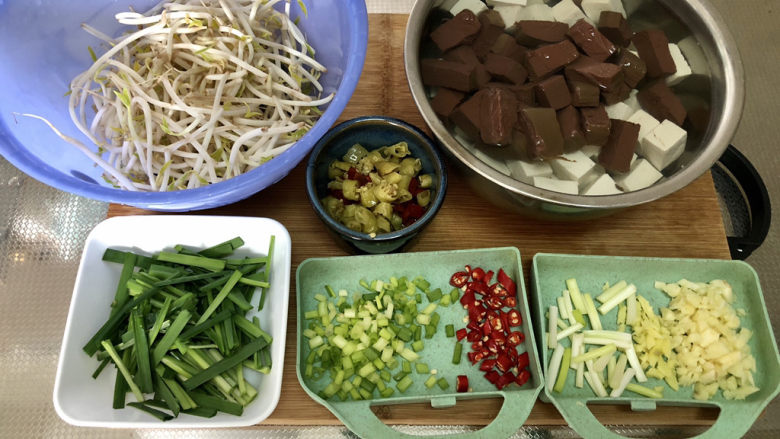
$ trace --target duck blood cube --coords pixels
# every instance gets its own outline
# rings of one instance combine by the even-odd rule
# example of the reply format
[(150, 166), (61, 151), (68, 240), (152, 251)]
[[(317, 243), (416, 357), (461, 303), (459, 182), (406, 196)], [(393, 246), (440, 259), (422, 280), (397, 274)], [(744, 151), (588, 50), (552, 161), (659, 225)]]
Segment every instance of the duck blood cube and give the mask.
[(465, 96), (465, 94), (461, 92), (442, 87), (440, 87), (437, 92), (436, 96), (431, 101), (431, 106), (436, 114), (443, 118), (448, 118), (457, 106), (458, 106)]
[(563, 139), (555, 110), (551, 108), (534, 108), (528, 107), (520, 110), (520, 118), (523, 129), (528, 138), (527, 151), (529, 157), (534, 158), (542, 157), (547, 158), (559, 156), (563, 153)]
[(582, 121), (582, 127), (586, 140), (586, 144), (603, 146), (607, 141), (609, 137), (611, 128), (611, 122), (604, 106), (600, 106), (592, 108), (581, 108), (580, 110)]
[(638, 99), (642, 107), (651, 115), (660, 121), (667, 119), (679, 126), (682, 126), (687, 116), (687, 112), (678, 96), (673, 93), (663, 80), (659, 80), (638, 92)]
[(473, 43), (474, 50), (478, 53), (487, 53), (500, 35), (504, 34), (504, 22), (499, 13), (493, 10), (488, 10), (480, 13), (478, 17), (481, 24), (481, 28)]
[(560, 42), (544, 46), (527, 52), (525, 59), (525, 65), (528, 71), (531, 81), (536, 81), (545, 77), (557, 71), (578, 59), (581, 54), (570, 40), (565, 40)]
[(630, 95), (632, 88), (628, 86), (625, 82), (621, 82), (611, 90), (603, 92), (602, 95), (604, 102), (608, 105), (613, 105), (625, 101)]
[(535, 87), (536, 97), (539, 104), (544, 107), (548, 107), (559, 110), (571, 104), (571, 94), (563, 75), (554, 75), (537, 83)]
[(569, 25), (565, 23), (550, 21), (522, 20), (515, 23), (515, 37), (519, 43), (528, 46), (534, 46), (547, 43), (554, 43), (562, 41), (566, 38)]
[(587, 82), (596, 85), (603, 92), (613, 91), (623, 83), (623, 76), (622, 69), (615, 64), (599, 62), (591, 57), (583, 56), (565, 67), (565, 76), (570, 82), (573, 81)]
[(459, 127), (465, 134), (473, 140), (480, 140), (480, 129), (482, 106), (482, 91), (476, 93), (471, 97), (462, 103), (451, 113), (450, 118), (455, 125)]
[(474, 67), (474, 78), (476, 88), (483, 88), (491, 79), (490, 74), (478, 58), (474, 49), (472, 46), (464, 45), (450, 50), (442, 56), (445, 60), (462, 63)]
[[(490, 52), (517, 60), (522, 60), (525, 56), (527, 49), (519, 44), (508, 34), (502, 33), (496, 40), (490, 49)], [(485, 53), (477, 56), (485, 57), (489, 54)]]
[(611, 131), (608, 139), (602, 148), (598, 157), (598, 162), (607, 170), (618, 172), (626, 172), (630, 171), (631, 161), (633, 157), (636, 144), (638, 139), (640, 126), (633, 123), (616, 119), (610, 120), (611, 126)]
[(569, 81), (569, 87), (571, 91), (572, 101), (572, 105), (576, 107), (595, 107), (599, 105), (600, 93), (598, 86), (595, 85), (588, 82), (578, 81)]
[(481, 28), (481, 24), (477, 17), (472, 11), (466, 9), (459, 12), (451, 20), (447, 21), (431, 32), (430, 36), (433, 41), (439, 48), (443, 52), (462, 44), (473, 42)]
[(610, 11), (602, 11), (599, 18), (598, 29), (602, 34), (616, 45), (622, 47), (627, 47), (631, 42), (633, 33), (625, 17), (618, 12)]
[(520, 63), (511, 58), (493, 53), (491, 53), (486, 57), (484, 65), (487, 70), (494, 78), (519, 85), (524, 83), (529, 74), (526, 71)]
[(617, 51), (616, 46), (592, 25), (582, 18), (568, 30), (568, 35), (574, 42), (584, 53), (597, 61), (603, 62)]
[(423, 59), (421, 62), (421, 74), (423, 83), (429, 86), (436, 86), (449, 88), (464, 92), (468, 92), (474, 90), (477, 86), (476, 66), (463, 63), (438, 59)]
[(481, 103), (482, 107), (480, 123), (480, 133), (482, 141), (487, 144), (500, 145), (507, 145), (511, 142), (513, 129), (517, 122), (517, 108), (518, 104), (514, 93), (502, 88), (488, 88), (479, 92), (483, 94)]
[(536, 106), (534, 85), (529, 83), (524, 84), (522, 85), (510, 84), (502, 82), (491, 82), (486, 85), (487, 88), (501, 88), (509, 91), (515, 94), (518, 104), (522, 104), (524, 106)]
[(647, 66), (643, 60), (633, 53), (627, 50), (622, 50), (617, 60), (616, 64), (622, 68), (625, 83), (631, 88), (635, 88), (646, 75), (647, 73)]
[(632, 40), (637, 49), (639, 56), (647, 65), (647, 76), (651, 78), (657, 78), (670, 75), (676, 73), (676, 66), (669, 49), (669, 42), (667, 36), (663, 31), (656, 29), (651, 29), (636, 33)]
[(556, 113), (564, 141), (564, 153), (570, 153), (579, 150), (585, 143), (585, 137), (581, 127), (580, 112), (572, 106), (567, 106)]

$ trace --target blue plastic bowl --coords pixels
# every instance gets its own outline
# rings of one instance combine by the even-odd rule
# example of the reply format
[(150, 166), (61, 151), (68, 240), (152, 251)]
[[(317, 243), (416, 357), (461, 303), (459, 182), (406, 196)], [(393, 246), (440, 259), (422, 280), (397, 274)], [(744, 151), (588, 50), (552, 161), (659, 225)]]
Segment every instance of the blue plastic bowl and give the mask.
[(60, 139), (40, 121), (15, 115), (15, 113), (32, 113), (45, 117), (66, 134), (90, 144), (69, 119), (66, 93), (71, 79), (91, 64), (88, 46), (97, 47), (100, 42), (81, 29), (80, 24), (85, 22), (110, 35), (117, 35), (123, 28), (113, 18), (115, 13), (127, 11), (130, 6), (139, 11), (147, 10), (158, 2), (153, 0), (119, 1), (92, 0), (76, 1), (54, 1), (0, 0), (0, 140), (0, 154), (22, 171), (42, 182), (58, 189), (93, 199), (162, 211), (184, 211), (217, 207), (241, 200), (279, 181), (301, 161), (338, 118), (352, 95), (363, 68), (368, 38), (367, 12), (364, 1), (324, 0), (305, 0), (309, 16), (302, 15), (297, 1), (293, 1), (292, 16), (300, 16), (300, 26), (316, 51), (318, 59), (329, 71), (321, 77), (325, 93), (337, 92), (317, 124), (291, 148), (257, 169), (226, 181), (200, 188), (171, 192), (133, 192), (114, 188), (103, 181), (101, 169), (80, 151)]
[[(401, 120), (382, 116), (366, 116), (344, 122), (335, 127), (317, 142), (309, 158), (306, 171), (306, 184), (308, 197), (317, 215), (340, 243), (344, 243), (347, 249), (357, 253), (379, 254), (401, 251), (412, 243), (435, 216), (443, 203), (447, 187), (447, 174), (444, 161), (433, 140), (419, 129)], [(399, 230), (374, 236), (352, 230), (330, 216), (326, 211), (320, 200), (328, 195), (328, 167), (334, 160), (340, 160), (350, 147), (357, 143), (370, 150), (402, 141), (407, 142), (412, 157), (421, 159), (422, 169), (421, 174), (431, 174), (433, 178), (433, 187), (434, 195), (424, 215), (411, 225)]]

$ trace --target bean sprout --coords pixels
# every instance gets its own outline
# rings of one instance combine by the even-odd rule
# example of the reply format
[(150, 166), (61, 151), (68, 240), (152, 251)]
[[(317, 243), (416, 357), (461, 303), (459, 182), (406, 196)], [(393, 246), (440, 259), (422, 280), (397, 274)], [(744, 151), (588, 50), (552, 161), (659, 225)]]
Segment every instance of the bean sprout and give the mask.
[[(98, 147), (97, 154), (78, 141), (63, 134), (42, 118), (61, 138), (75, 145), (105, 171), (104, 179), (116, 187), (131, 190), (160, 191), (194, 188), (226, 180), (254, 169), (288, 149), (313, 126), (321, 113), (317, 107), (331, 101), (333, 94), (322, 97), (323, 88), (318, 79), (327, 69), (313, 58), (314, 51), (289, 15), (290, 0), (284, 0), (284, 13), (272, 7), (283, 0), (174, 0), (161, 3), (146, 13), (124, 12), (115, 16), (119, 23), (136, 27), (135, 31), (115, 39), (85, 24), (82, 28), (105, 43), (111, 48), (71, 82), (69, 113), (77, 128)], [(90, 120), (87, 116), (89, 109), (95, 111)]]

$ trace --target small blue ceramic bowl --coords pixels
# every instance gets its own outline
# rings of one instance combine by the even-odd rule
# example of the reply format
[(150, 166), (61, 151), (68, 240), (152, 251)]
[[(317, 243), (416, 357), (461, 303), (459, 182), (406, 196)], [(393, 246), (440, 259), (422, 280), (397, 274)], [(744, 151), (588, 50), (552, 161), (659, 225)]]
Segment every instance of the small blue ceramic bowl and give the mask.
[[(443, 203), (447, 185), (447, 177), (444, 162), (433, 140), (417, 128), (401, 120), (379, 116), (369, 116), (349, 120), (333, 128), (316, 143), (309, 159), (306, 172), (307, 193), (316, 213), (332, 233), (345, 242), (353, 250), (359, 253), (379, 254), (399, 251), (422, 231), (432, 220)], [(328, 195), (328, 166), (335, 160), (340, 160), (350, 147), (358, 143), (370, 151), (380, 147), (394, 144), (401, 141), (406, 141), (412, 156), (421, 160), (422, 164), (421, 174), (430, 174), (434, 176), (433, 188), (434, 196), (425, 214), (418, 220), (409, 226), (394, 232), (379, 234), (372, 238), (369, 234), (354, 231), (332, 218), (325, 210), (320, 200)]]

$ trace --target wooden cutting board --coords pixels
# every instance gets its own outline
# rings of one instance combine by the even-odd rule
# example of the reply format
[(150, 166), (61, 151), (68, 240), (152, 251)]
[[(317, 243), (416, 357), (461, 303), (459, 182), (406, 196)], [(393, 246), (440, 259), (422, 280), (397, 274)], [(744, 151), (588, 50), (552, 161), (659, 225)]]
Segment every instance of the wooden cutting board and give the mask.
[[(530, 219), (496, 208), (478, 197), (450, 165), (451, 175), (445, 202), (437, 216), (410, 251), (446, 250), (516, 245), (522, 253), (527, 285), (531, 258), (536, 252), (729, 259), (730, 255), (716, 194), (710, 174), (706, 174), (681, 191), (655, 202), (623, 211), (606, 218), (579, 222), (555, 222)], [(279, 183), (242, 202), (197, 214), (257, 216), (274, 218), (286, 226), (292, 238), (292, 268), (287, 340), (281, 397), (275, 412), (261, 425), (314, 425), (339, 424), (338, 419), (308, 396), (298, 382), (295, 369), (296, 328), (295, 271), (300, 263), (307, 258), (346, 255), (315, 215), (307, 201), (303, 163)], [(403, 42), (407, 15), (371, 14), (370, 19), (370, 38), (364, 70), (357, 88), (340, 121), (367, 115), (386, 115), (402, 119), (428, 130), (410, 95), (403, 67)], [(436, 410), (425, 404), (377, 407), (374, 412), (388, 424), (435, 424), (485, 425), (494, 418), (501, 405), (501, 398), (485, 400), (459, 401), (456, 407)], [(643, 425), (710, 425), (717, 417), (717, 409), (660, 407), (654, 412), (634, 413), (626, 406), (596, 405), (591, 408), (604, 424)], [(556, 425), (565, 423), (552, 404), (537, 402), (527, 421), (528, 425)], [(121, 205), (110, 205), (108, 216), (151, 214), (155, 213)]]

